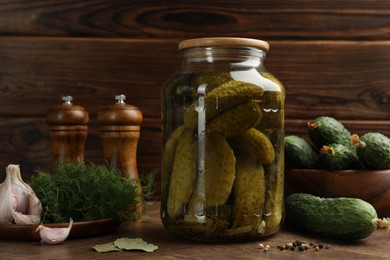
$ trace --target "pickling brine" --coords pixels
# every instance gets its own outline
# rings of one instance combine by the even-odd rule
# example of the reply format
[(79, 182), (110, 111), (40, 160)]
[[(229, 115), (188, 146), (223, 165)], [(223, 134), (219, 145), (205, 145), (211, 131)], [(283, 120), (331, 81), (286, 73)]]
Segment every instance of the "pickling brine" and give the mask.
[(182, 68), (166, 82), (162, 91), (162, 128), (163, 132), (162, 159), (162, 190), (161, 219), (167, 229), (177, 235), (190, 239), (206, 241), (229, 241), (252, 240), (268, 236), (280, 230), (284, 217), (283, 193), (284, 179), (284, 106), (285, 92), (282, 84), (263, 66), (263, 60), (268, 49), (268, 43), (258, 40), (242, 38), (202, 38), (184, 41), (179, 44), (182, 60)]

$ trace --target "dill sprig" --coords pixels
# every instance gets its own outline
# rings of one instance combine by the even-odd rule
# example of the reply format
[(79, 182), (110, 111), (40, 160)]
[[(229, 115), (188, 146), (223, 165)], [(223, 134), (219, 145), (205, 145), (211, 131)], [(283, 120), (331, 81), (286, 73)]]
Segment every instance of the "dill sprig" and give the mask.
[[(135, 221), (140, 217), (137, 213), (137, 209), (140, 198), (139, 198), (135, 181), (126, 179), (121, 176), (120, 172), (116, 171), (107, 165), (99, 165), (91, 163), (85, 165), (83, 162), (73, 163), (66, 161), (60, 161), (53, 169), (51, 173), (40, 171), (31, 180), (30, 185), (40, 200), (43, 209), (41, 218), (43, 223), (55, 223), (68, 222), (70, 217), (75, 221), (88, 221), (116, 217), (123, 220)], [(145, 191), (151, 192), (151, 187), (153, 187), (154, 176), (155, 172), (146, 175), (146, 186)]]

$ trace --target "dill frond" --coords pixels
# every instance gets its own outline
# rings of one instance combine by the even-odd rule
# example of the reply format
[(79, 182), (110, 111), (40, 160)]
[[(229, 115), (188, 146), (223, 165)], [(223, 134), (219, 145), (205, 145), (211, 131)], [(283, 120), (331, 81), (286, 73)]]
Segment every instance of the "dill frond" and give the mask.
[[(134, 180), (129, 180), (121, 177), (120, 173), (114, 170), (109, 165), (86, 164), (79, 162), (75, 164), (67, 161), (62, 161), (57, 164), (50, 173), (39, 171), (36, 176), (32, 177), (30, 185), (42, 203), (42, 214), (41, 218), (43, 223), (56, 223), (67, 222), (71, 217), (75, 221), (88, 221), (116, 217), (120, 219), (135, 222), (139, 216), (136, 212), (139, 199), (137, 191), (137, 187)], [(154, 178), (155, 173), (146, 175), (145, 190), (150, 194), (153, 186)]]

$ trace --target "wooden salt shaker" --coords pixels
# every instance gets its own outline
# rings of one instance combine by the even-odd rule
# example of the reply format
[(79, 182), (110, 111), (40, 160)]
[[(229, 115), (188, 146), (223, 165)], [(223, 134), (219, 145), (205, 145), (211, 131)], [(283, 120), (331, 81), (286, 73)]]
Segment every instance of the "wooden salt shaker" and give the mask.
[(100, 136), (102, 141), (104, 158), (110, 163), (112, 167), (122, 172), (124, 178), (135, 180), (137, 185), (139, 195), (141, 196), (142, 192), (137, 165), (136, 152), (137, 154), (137, 147), (140, 135), (140, 127), (143, 117), (141, 112), (137, 107), (125, 103), (126, 97), (125, 95), (118, 95), (114, 98), (116, 99), (116, 104), (105, 107), (99, 112), (97, 117), (100, 129)]
[(88, 112), (83, 107), (72, 104), (73, 96), (62, 96), (63, 104), (54, 106), (48, 110), (46, 117), (46, 121), (49, 127), (49, 133), (52, 145), (52, 156), (53, 164), (63, 160), (68, 160), (71, 162), (76, 163), (84, 160), (84, 150), (85, 142), (87, 137), (89, 116)]

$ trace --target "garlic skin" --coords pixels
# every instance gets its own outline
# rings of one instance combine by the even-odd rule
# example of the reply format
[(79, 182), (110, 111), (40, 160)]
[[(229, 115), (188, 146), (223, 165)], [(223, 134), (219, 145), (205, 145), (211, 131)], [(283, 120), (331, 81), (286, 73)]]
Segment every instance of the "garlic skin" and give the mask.
[(11, 212), (14, 220), (16, 224), (32, 224), (39, 223), (41, 219), (41, 215), (42, 207), (40, 202), (37, 196), (32, 192), (33, 193), (29, 193), (28, 198), (29, 207), (25, 215), (12, 209)]
[(46, 227), (43, 225), (39, 225), (35, 232), (39, 232), (41, 240), (42, 243), (55, 244), (59, 244), (66, 240), (67, 236), (68, 237), (73, 224), (73, 221), (71, 217), (70, 221), (69, 226), (65, 228), (54, 228)]
[(3, 183), (0, 184), (0, 224), (10, 224), (14, 223), (19, 224), (32, 224), (39, 223), (42, 210), (42, 206), (38, 198), (30, 186), (22, 180), (19, 165), (10, 164), (6, 168), (6, 178)]
[(4, 182), (0, 184), (0, 224), (8, 223), (12, 223), (13, 221), (13, 217), (11, 212), (11, 208), (12, 210), (14, 204), (16, 204), (16, 201), (12, 193), (12, 188), (11, 190), (12, 182), (11, 177), (8, 176), (8, 173), (7, 176)]

